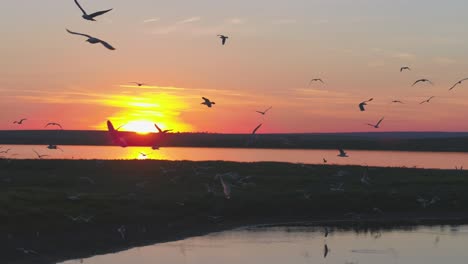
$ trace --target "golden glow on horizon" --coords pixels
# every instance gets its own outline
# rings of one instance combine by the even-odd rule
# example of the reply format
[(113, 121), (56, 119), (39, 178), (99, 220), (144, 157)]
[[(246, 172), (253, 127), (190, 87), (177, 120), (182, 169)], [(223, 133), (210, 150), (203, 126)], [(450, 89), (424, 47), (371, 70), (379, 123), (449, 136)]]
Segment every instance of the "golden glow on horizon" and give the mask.
[(129, 131), (136, 132), (139, 134), (146, 134), (150, 133), (157, 132), (157, 131), (154, 125), (151, 121), (137, 120), (139, 121), (131, 121), (128, 123), (122, 126), (121, 130), (124, 131)]

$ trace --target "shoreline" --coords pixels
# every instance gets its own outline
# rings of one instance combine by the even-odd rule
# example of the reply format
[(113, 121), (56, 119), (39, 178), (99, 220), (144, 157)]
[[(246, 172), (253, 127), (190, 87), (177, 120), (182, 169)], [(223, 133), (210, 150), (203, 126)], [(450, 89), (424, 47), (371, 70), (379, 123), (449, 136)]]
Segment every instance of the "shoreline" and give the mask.
[[(468, 182), (468, 172), (451, 170), (370, 167), (368, 173), (369, 184), (362, 183), (363, 166), (313, 165), (268, 162), (244, 163), (215, 161), (207, 162), (145, 160), (110, 161), (56, 160), (0, 160), (0, 209), (0, 247), (6, 250), (4, 260), (8, 263), (53, 263), (60, 260), (81, 258), (124, 250), (132, 247), (170, 241), (248, 226), (262, 226), (304, 223), (315, 226), (325, 225), (346, 228), (370, 229), (428, 225), (468, 224), (468, 194), (465, 187)], [(220, 175), (231, 187), (230, 199), (226, 199), (220, 179)], [(16, 249), (23, 247), (38, 251), (39, 255), (24, 255)], [(89, 222), (71, 220), (79, 216), (92, 217)], [(116, 230), (125, 226), (125, 239)], [(343, 190), (331, 191), (338, 188), (341, 182)]]

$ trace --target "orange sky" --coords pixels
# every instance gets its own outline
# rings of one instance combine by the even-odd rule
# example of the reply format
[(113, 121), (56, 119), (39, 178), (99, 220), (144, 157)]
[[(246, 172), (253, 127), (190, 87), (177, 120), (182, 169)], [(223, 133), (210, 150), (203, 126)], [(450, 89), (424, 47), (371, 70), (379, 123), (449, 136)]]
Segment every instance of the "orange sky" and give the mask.
[[(468, 122), (462, 122), (467, 115), (468, 83), (449, 93), (448, 88), (459, 79), (468, 77), (468, 40), (465, 27), (468, 21), (463, 12), (468, 5), (462, 2), (444, 3), (437, 1), (363, 1), (293, 1), (287, 5), (278, 1), (221, 3), (209, 0), (185, 4), (142, 1), (137, 5), (124, 1), (81, 1), (88, 9), (97, 10), (114, 7), (112, 11), (94, 22), (83, 21), (73, 3), (46, 0), (40, 3), (31, 3), (30, 9), (23, 11), (21, 2), (7, 3), (10, 12), (0, 19), (0, 32), (6, 41), (0, 45), (0, 129), (42, 129), (48, 121), (60, 122), (66, 129), (105, 129), (105, 123), (109, 118), (118, 126), (131, 122), (123, 130), (130, 130), (156, 122), (162, 127), (183, 131), (234, 133), (249, 133), (260, 123), (264, 124), (258, 133), (377, 131), (467, 131)], [(90, 34), (104, 39), (116, 47), (117, 51), (109, 51), (100, 46), (85, 43), (83, 38), (66, 34), (65, 28)], [(357, 104), (371, 97), (375, 98), (366, 112), (359, 112)], [(435, 85), (410, 86), (418, 78), (430, 78)], [(209, 98), (217, 104), (211, 110), (200, 104), (202, 95)], [(386, 116), (380, 130), (376, 130), (364, 124), (377, 122), (382, 116)], [(216, 36), (221, 33), (231, 36), (226, 46), (222, 46)], [(322, 78), (327, 83), (308, 86), (310, 78)], [(29, 118), (21, 127), (11, 123), (19, 118)], [(429, 105), (418, 105), (429, 96), (437, 96)], [(254, 112), (274, 106), (265, 117)], [(401, 65), (411, 66), (412, 72), (399, 73)], [(144, 87), (133, 86), (132, 81), (149, 83)], [(389, 104), (394, 99), (403, 100), (405, 105)], [(425, 4), (423, 12), (418, 12), (421, 2)]]

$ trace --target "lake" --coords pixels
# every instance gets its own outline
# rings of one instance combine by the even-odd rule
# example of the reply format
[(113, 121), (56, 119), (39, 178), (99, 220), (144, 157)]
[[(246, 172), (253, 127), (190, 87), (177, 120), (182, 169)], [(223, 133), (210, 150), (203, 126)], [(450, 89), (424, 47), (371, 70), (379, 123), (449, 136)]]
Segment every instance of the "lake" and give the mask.
[[(152, 263), (231, 264), (237, 263), (250, 264), (266, 263), (271, 264), (282, 264), (286, 263), (299, 264), (307, 263), (360, 264), (393, 264), (397, 263), (420, 264), (438, 264), (442, 263), (459, 264), (467, 263), (468, 226), (456, 227), (441, 226), (443, 227), (422, 227), (409, 231), (400, 230), (365, 232), (357, 233), (353, 231), (332, 231), (328, 237), (324, 238), (323, 228), (305, 227), (276, 227), (241, 229), (211, 234), (205, 236), (189, 238), (184, 240), (136, 248), (117, 253), (92, 257), (87, 259), (66, 261), (62, 264), (76, 264), (80, 263), (97, 264), (118, 264), (131, 263), (148, 264)], [(328, 255), (324, 258), (324, 247), (325, 243), (329, 249)]]
[(373, 151), (351, 150), (347, 151), (349, 158), (337, 158), (338, 150), (308, 150), (274, 149), (247, 149), (225, 148), (181, 148), (173, 147), (156, 150), (146, 147), (131, 147), (125, 148), (110, 146), (63, 146), (56, 150), (48, 150), (46, 146), (16, 145), (3, 145), (0, 151), (11, 150), (4, 154), (0, 154), (0, 158), (25, 159), (33, 159), (38, 158), (36, 152), (40, 155), (47, 155), (42, 159), (150, 159), (181, 160), (203, 161), (212, 160), (218, 160), (242, 162), (253, 162), (266, 161), (317, 164), (324, 164), (323, 159), (327, 159), (327, 164), (348, 165), (365, 165), (374, 166), (409, 167), (447, 169), (452, 169), (456, 166), (468, 168), (468, 153), (452, 152), (415, 152), (393, 151)]

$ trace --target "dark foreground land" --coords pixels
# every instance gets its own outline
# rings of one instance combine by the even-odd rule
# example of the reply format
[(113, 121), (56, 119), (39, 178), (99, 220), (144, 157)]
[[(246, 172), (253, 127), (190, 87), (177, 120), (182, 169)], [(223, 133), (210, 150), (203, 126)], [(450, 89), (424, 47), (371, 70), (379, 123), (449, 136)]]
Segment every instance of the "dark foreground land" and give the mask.
[[(255, 148), (300, 149), (336, 149), (340, 147), (345, 149), (366, 150), (390, 150), (413, 151), (443, 151), (468, 152), (468, 133), (460, 132), (388, 132), (366, 133), (334, 133), (312, 134), (260, 134), (253, 137), (249, 134), (220, 134), (198, 133), (185, 133), (151, 134), (143, 135), (131, 132), (120, 132), (130, 146), (152, 146), (157, 145), (161, 147), (207, 147), (230, 148)], [(103, 146), (114, 144), (106, 131), (75, 131), (61, 130), (57, 131), (47, 130), (24, 130), (20, 131), (0, 131), (0, 144), (46, 145), (50, 144), (61, 145), (80, 145)]]
[[(399, 168), (369, 168), (369, 184), (361, 182), (364, 167), (289, 164), (285, 163), (264, 163), (137, 161), (0, 160), (0, 263), (54, 263), (61, 260), (88, 257), (92, 255), (113, 252), (136, 246), (177, 239), (246, 225), (295, 221), (308, 221), (314, 224), (359, 229), (430, 224), (468, 224), (468, 173), (451, 170), (430, 170)], [(219, 175), (231, 186), (232, 193), (230, 199), (225, 198)], [(32, 250), (38, 253), (25, 254), (17, 248)]]

